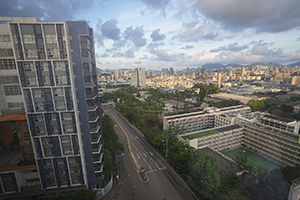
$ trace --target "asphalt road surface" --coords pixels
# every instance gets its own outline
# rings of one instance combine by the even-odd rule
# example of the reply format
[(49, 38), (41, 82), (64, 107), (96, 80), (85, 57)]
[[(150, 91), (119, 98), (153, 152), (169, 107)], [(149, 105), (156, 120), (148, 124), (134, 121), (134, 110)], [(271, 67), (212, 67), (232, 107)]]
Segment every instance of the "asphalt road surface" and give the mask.
[[(120, 163), (120, 178), (123, 183), (119, 185), (122, 189), (117, 199), (144, 200), (191, 200), (195, 199), (180, 182), (176, 177), (169, 169), (160, 158), (137, 133), (134, 132), (114, 110), (103, 106), (104, 112), (110, 116), (115, 121), (115, 130), (119, 137), (119, 141), (124, 144), (124, 154), (117, 156)], [(145, 182), (139, 174), (139, 168), (142, 168), (147, 177)], [(135, 157), (132, 160), (130, 154)]]

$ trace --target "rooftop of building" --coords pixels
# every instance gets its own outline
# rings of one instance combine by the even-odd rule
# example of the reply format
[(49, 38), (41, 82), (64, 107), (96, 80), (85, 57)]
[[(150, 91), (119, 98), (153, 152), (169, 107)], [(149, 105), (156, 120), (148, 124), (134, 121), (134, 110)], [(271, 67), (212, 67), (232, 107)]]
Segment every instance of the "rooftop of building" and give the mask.
[(268, 114), (270, 115), (266, 114), (268, 115), (263, 115), (264, 118), (268, 118), (274, 120), (281, 121), (287, 123), (296, 122), (296, 120), (287, 118), (280, 117), (275, 115), (272, 115)]
[(0, 122), (4, 122), (15, 121), (22, 121), (27, 120), (26, 115), (27, 114), (18, 114), (14, 115), (4, 115), (0, 116)]
[(21, 149), (18, 147), (12, 148), (10, 147), (0, 151), (0, 172), (2, 171), (6, 171), (22, 169), (32, 168), (36, 168), (34, 162), (28, 161), (28, 163), (24, 162), (19, 162), (23, 159), (23, 155)]
[[(183, 114), (177, 115), (163, 117), (168, 120), (169, 120), (185, 117), (190, 117), (198, 115), (206, 114), (210, 114), (209, 113), (202, 111), (198, 111), (200, 112), (195, 112)], [(222, 108), (216, 108), (218, 111), (215, 112), (220, 112), (227, 111), (235, 109), (246, 108), (248, 107), (250, 110), (250, 107), (243, 105), (237, 105), (239, 106), (234, 106)], [(215, 109), (211, 107), (209, 108), (206, 109)]]
[(184, 139), (188, 139), (190, 140), (211, 135), (218, 133), (220, 133), (232, 130), (239, 128), (240, 128), (240, 126), (236, 124), (230, 124), (232, 125), (228, 125), (214, 128), (210, 129), (202, 130), (189, 133), (181, 136)]

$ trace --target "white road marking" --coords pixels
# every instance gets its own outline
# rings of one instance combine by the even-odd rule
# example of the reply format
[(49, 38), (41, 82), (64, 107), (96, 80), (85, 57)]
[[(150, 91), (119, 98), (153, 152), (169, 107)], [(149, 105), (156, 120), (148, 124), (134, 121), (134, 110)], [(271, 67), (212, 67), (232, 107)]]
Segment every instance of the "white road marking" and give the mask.
[(136, 188), (134, 184), (133, 186), (135, 188)]
[(149, 152), (151, 155), (152, 156), (154, 155), (149, 151)]
[(137, 153), (137, 158), (140, 159), (139, 155)]
[(150, 157), (150, 158), (155, 164), (158, 169), (159, 167), (155, 161)]
[(130, 174), (127, 175), (130, 177)]
[(152, 169), (150, 165), (147, 166), (151, 169), (149, 170), (152, 171)]
[(145, 150), (143, 146), (141, 144), (141, 148)]
[(136, 135), (135, 137), (138, 139), (138, 137)]
[(165, 167), (161, 168), (160, 168), (148, 171), (148, 172), (145, 173), (148, 174), (155, 172), (160, 171), (161, 171), (167, 168)]
[(144, 153), (143, 153), (146, 158), (148, 156)]
[(147, 163), (147, 160), (146, 162), (145, 158), (142, 159)]

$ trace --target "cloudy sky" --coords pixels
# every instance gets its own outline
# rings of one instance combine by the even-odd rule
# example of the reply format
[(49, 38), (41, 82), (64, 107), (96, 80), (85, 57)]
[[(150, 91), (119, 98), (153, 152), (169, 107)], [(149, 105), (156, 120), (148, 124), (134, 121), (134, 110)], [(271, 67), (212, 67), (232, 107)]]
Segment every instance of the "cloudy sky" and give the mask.
[(96, 51), (97, 68), (108, 69), (143, 67), (150, 69), (159, 69), (172, 66), (176, 69), (198, 67), (206, 63), (220, 63), (225, 65), (229, 63), (248, 64), (255, 62), (276, 63), (287, 64), (300, 60), (300, 0), (294, 0), (170, 0), (43, 0), (1, 0), (0, 5), (0, 16), (36, 17), (44, 21), (86, 20), (94, 30)]

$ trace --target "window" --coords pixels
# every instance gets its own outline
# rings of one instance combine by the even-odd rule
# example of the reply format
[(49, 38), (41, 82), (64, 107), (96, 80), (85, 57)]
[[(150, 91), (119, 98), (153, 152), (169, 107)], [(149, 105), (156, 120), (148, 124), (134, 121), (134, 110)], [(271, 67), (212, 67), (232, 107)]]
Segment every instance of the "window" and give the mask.
[(0, 84), (6, 84), (15, 83), (19, 83), (18, 76), (0, 76)]
[(66, 112), (68, 113), (61, 113), (62, 117), (62, 121), (67, 120), (72, 120), (72, 113)]
[(36, 86), (36, 77), (32, 76), (28, 77), (26, 77), (26, 82), (27, 86)]
[(33, 117), (34, 121), (37, 122), (42, 122), (43, 120), (43, 115), (41, 114), (34, 114)]
[(23, 131), (22, 136), (23, 141), (30, 141), (30, 136), (29, 132), (24, 132)]
[(33, 59), (38, 58), (37, 50), (35, 49), (25, 49), (25, 52), (26, 58), (32, 58)]
[(66, 110), (66, 106), (64, 101), (57, 101), (55, 102), (56, 108), (56, 110)]
[(50, 78), (49, 76), (43, 76), (43, 84), (46, 85), (51, 85)]
[(54, 70), (57, 71), (65, 71), (66, 69), (65, 63), (63, 62), (55, 62), (53, 63), (54, 67)]
[(10, 42), (11, 40), (10, 35), (0, 35), (0, 42)]
[(0, 70), (2, 69), (6, 70), (11, 69), (16, 69), (15, 60), (13, 59), (0, 59)]
[(33, 92), (34, 97), (44, 97), (44, 90), (42, 89), (34, 89)]
[(57, 121), (56, 114), (49, 114), (49, 120), (52, 121)]
[(0, 51), (0, 57), (13, 57), (14, 56), (13, 51), (11, 48), (1, 48)]
[(35, 69), (33, 63), (34, 62), (24, 62), (23, 65), (24, 71), (35, 71)]
[(4, 86), (5, 95), (7, 96), (14, 95), (21, 95), (21, 93), (20, 86), (18, 85), (10, 85), (8, 86)]
[(92, 58), (92, 52), (88, 50), (82, 50), (82, 57), (85, 58)]
[(74, 124), (71, 124), (67, 125), (63, 125), (63, 129), (64, 133), (73, 133), (74, 132), (73, 125)]
[(45, 102), (39, 102), (35, 103), (36, 110), (38, 111), (42, 111), (46, 110), (46, 106)]
[(41, 70), (44, 71), (49, 71), (49, 69), (48, 62), (40, 62)]
[(67, 76), (65, 75), (57, 75), (59, 76), (55, 76), (56, 80), (56, 84), (59, 85), (66, 85), (67, 83)]
[(35, 42), (35, 36), (33, 35), (23, 35), (23, 42), (26, 44), (34, 44)]
[(64, 93), (63, 88), (54, 88), (53, 90), (54, 96), (58, 96), (63, 97), (64, 95)]
[(8, 108), (23, 108), (24, 107), (23, 102), (10, 102), (6, 104), (8, 105)]
[(58, 126), (56, 125), (52, 125), (50, 126), (52, 134), (54, 134), (58, 133)]
[(56, 35), (54, 34), (50, 35), (46, 35), (45, 39), (46, 37), (46, 43), (56, 43), (57, 42)]
[(45, 127), (43, 126), (36, 126), (36, 131), (37, 135), (45, 135)]
[(52, 49), (47, 49), (48, 57), (49, 59), (54, 58), (58, 58), (59, 54), (58, 50), (56, 49), (58, 48), (50, 48)]

